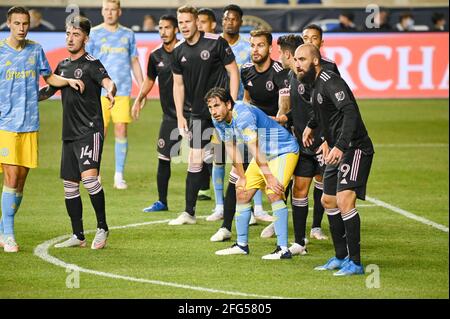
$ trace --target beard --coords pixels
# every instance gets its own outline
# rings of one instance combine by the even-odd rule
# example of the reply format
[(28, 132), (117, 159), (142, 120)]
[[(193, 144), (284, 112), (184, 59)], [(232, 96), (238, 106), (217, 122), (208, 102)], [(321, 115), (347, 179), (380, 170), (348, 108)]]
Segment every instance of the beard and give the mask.
[(314, 67), (311, 63), (307, 71), (302, 74), (301, 73), (297, 73), (297, 78), (300, 82), (304, 83), (311, 84), (313, 83), (316, 77), (316, 72)]
[(269, 58), (270, 56), (269, 54), (265, 56), (261, 56), (261, 58), (257, 61), (255, 61), (252, 57), (251, 59), (254, 64), (260, 65), (264, 64)]

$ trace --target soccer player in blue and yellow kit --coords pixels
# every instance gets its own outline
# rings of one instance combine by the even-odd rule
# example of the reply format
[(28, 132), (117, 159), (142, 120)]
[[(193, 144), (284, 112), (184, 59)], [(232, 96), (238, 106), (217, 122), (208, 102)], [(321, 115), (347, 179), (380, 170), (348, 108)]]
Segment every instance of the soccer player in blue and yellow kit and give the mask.
[[(248, 254), (248, 225), (251, 215), (251, 206), (250, 201), (258, 189), (264, 189), (271, 204), (275, 221), (275, 231), (277, 235), (277, 248), (270, 254), (261, 257), (269, 260), (292, 258), (291, 254), (287, 246), (288, 236), (288, 210), (284, 200), (285, 190), (289, 183), (298, 160), (299, 145), (294, 137), (284, 128), (258, 108), (242, 101), (234, 102), (227, 90), (215, 87), (208, 91), (205, 98), (213, 120), (214, 125), (221, 139), (225, 142), (227, 153), (231, 159), (238, 178), (236, 182), (236, 195), (237, 199), (236, 214), (237, 243), (230, 248), (217, 251), (216, 255)], [(246, 144), (253, 158), (244, 172), (243, 161), (238, 145)]]
[(109, 109), (109, 100), (105, 97), (106, 93), (103, 89), (102, 105), (105, 129), (105, 135), (111, 118), (114, 124), (115, 140), (115, 164), (114, 187), (118, 189), (126, 189), (127, 185), (123, 178), (124, 168), (128, 149), (127, 130), (127, 125), (132, 121), (131, 114), (130, 97), (132, 85), (131, 69), (138, 85), (141, 86), (143, 79), (142, 71), (140, 66), (134, 33), (131, 29), (125, 27), (119, 24), (119, 18), (121, 14), (120, 0), (103, 0), (102, 15), (105, 22), (91, 29), (90, 39), (86, 47), (86, 51), (101, 61), (111, 78), (117, 84), (117, 93), (115, 105), (114, 109)]
[(17, 252), (19, 248), (14, 238), (14, 217), (18, 210), (22, 200), (25, 182), (30, 168), (37, 168), (38, 156), (38, 140), (39, 120), (38, 103), (39, 75), (43, 76), (47, 83), (56, 87), (70, 86), (82, 92), (85, 85), (79, 80), (63, 78), (53, 74), (42, 48), (39, 44), (26, 39), (30, 26), (30, 14), (24, 7), (13, 7), (8, 10), (7, 17), (7, 23), (11, 34), (5, 39), (0, 40), (0, 100), (0, 174), (3, 170), (3, 188), (1, 200), (2, 219), (0, 221), (0, 246), (7, 252)]

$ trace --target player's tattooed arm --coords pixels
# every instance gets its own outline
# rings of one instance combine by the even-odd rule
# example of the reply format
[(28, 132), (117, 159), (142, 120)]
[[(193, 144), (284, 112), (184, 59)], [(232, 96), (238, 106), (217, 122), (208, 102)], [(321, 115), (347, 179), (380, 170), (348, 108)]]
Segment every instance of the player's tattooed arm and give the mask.
[(58, 88), (48, 85), (49, 86), (42, 87), (39, 91), (39, 95), (38, 100), (40, 101), (45, 100), (49, 98), (55, 94), (58, 90), (60, 88)]

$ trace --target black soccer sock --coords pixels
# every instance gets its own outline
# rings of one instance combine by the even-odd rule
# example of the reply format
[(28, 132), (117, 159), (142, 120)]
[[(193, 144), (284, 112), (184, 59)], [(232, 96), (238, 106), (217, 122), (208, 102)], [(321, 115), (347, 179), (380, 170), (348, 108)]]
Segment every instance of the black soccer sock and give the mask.
[(204, 161), (202, 169), (202, 177), (200, 190), (209, 190), (210, 188), (210, 183), (212, 167), (212, 163), (205, 163)]
[(336, 257), (339, 259), (343, 259), (348, 255), (347, 246), (347, 241), (345, 237), (346, 235), (344, 223), (341, 216), (339, 209), (335, 208), (336, 209), (326, 209), (325, 211), (327, 214), (329, 222), (330, 232), (332, 237), (335, 250)]
[(83, 227), (82, 214), (82, 204), (81, 197), (79, 196), (74, 198), (69, 199), (65, 198), (65, 203), (68, 214), (71, 220), (72, 230), (73, 232), (79, 240), (83, 240), (85, 239)]
[(186, 202), (186, 206), (185, 211), (191, 215), (192, 216), (196, 215), (195, 214), (195, 208), (197, 200), (199, 190), (200, 190), (201, 183), (203, 175), (201, 171), (195, 173), (191, 172), (188, 171), (188, 173), (186, 179), (186, 196), (185, 198)]
[(83, 184), (89, 194), (91, 202), (95, 212), (97, 221), (97, 227), (108, 231), (108, 227), (106, 222), (105, 203), (105, 199), (104, 192), (102, 186), (99, 182), (97, 176), (91, 176), (82, 178)]
[(224, 207), (223, 222), (221, 227), (223, 227), (231, 231), (232, 227), (232, 223), (235, 215), (236, 207), (236, 193), (235, 184), (230, 182), (228, 184), (224, 201)]
[(292, 193), (291, 191), (293, 183), (293, 182), (292, 178), (285, 190), (285, 197), (284, 201), (286, 205), (287, 204), (289, 196), (290, 194), (291, 196), (291, 203), (292, 201)]
[(348, 212), (342, 214), (342, 217), (345, 227), (349, 256), (350, 258), (355, 264), (360, 265), (360, 218), (356, 207)]
[(66, 209), (71, 220), (73, 234), (75, 234), (80, 241), (85, 239), (83, 227), (82, 214), (83, 209), (79, 189), (79, 183), (77, 182), (68, 181), (64, 180), (63, 182), (64, 188)]
[(321, 199), (323, 191), (322, 185), (324, 184), (320, 183), (317, 183), (316, 181), (314, 188), (313, 194), (314, 202), (314, 208), (313, 219), (312, 228), (320, 228), (324, 212), (324, 209), (321, 203)]
[(295, 238), (295, 242), (301, 246), (305, 246), (306, 227), (306, 223), (308, 214), (308, 198), (296, 198), (292, 197), (292, 209), (293, 223)]
[(159, 197), (159, 201), (160, 201), (167, 206), (168, 185), (171, 174), (171, 165), (170, 161), (159, 159), (158, 165), (157, 176), (157, 185)]

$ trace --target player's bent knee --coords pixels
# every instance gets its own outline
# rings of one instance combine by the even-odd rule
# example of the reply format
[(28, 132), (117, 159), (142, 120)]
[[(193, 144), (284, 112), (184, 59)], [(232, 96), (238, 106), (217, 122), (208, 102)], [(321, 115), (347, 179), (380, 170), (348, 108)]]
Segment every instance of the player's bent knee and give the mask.
[(337, 206), (336, 197), (331, 195), (323, 194), (321, 198), (321, 202), (322, 206), (326, 209), (336, 208)]
[(342, 212), (346, 212), (354, 208), (355, 208), (356, 197), (356, 193), (352, 190), (346, 190), (337, 193), (336, 198), (337, 205), (341, 211)]

